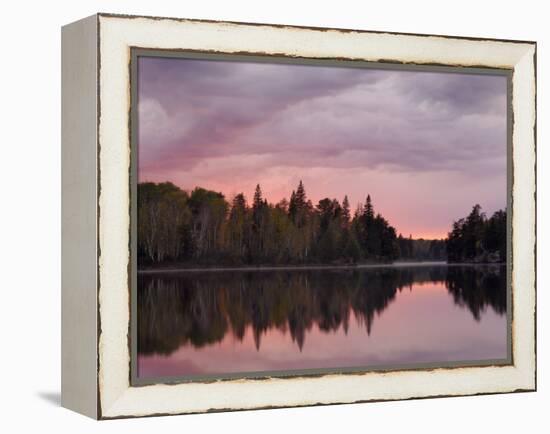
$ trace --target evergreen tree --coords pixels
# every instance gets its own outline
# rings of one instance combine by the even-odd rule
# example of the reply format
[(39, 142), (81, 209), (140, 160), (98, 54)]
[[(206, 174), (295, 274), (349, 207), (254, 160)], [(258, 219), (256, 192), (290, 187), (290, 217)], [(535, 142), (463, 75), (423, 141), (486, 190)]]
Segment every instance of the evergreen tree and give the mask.
[(252, 211), (251, 243), (252, 260), (255, 262), (259, 262), (263, 255), (264, 244), (265, 220), (264, 215), (265, 217), (264, 207), (265, 209), (265, 203), (262, 197), (262, 192), (259, 183), (256, 187), (253, 200)]
[(370, 194), (367, 196), (361, 216), (360, 233), (360, 239), (363, 249), (364, 256), (368, 258), (375, 258), (378, 254), (380, 250), (380, 237), (378, 225), (376, 223), (374, 217), (374, 210), (371, 199)]
[(243, 193), (239, 193), (233, 198), (231, 209), (229, 216), (228, 227), (229, 246), (230, 252), (228, 253), (237, 259), (241, 261), (246, 251), (248, 218), (247, 219), (248, 209), (246, 199)]
[(295, 196), (296, 203), (299, 208), (305, 206), (306, 202), (306, 196), (305, 189), (303, 185), (302, 180), (300, 180), (299, 183)]
[(262, 194), (261, 188), (259, 184), (257, 184), (254, 195), (253, 200), (253, 210), (256, 211), (260, 210), (263, 203)]
[(297, 227), (297, 228), (301, 228), (305, 225), (306, 221), (306, 214), (308, 206), (305, 189), (301, 180), (300, 181), (297, 189), (291, 196), (289, 211), (292, 220)]
[(506, 238), (507, 218), (505, 210), (500, 210), (495, 212), (491, 218), (487, 222), (483, 239), (483, 245), (487, 250), (498, 254), (500, 260), (504, 260), (506, 257)]
[(288, 209), (289, 217), (290, 217), (292, 221), (294, 221), (297, 209), (296, 206), (296, 194), (294, 190), (293, 190), (290, 197), (289, 205)]
[(447, 256), (449, 262), (498, 262), (506, 260), (506, 211), (502, 210), (495, 212), (491, 218), (487, 219), (480, 206), (476, 204), (468, 216), (453, 223), (452, 229), (449, 233), (447, 238), (446, 247)]
[(327, 229), (334, 217), (335, 210), (333, 201), (328, 198), (320, 200), (316, 208), (319, 216), (320, 226), (320, 232), (324, 233)]
[(346, 194), (345, 196), (342, 203), (342, 221), (344, 228), (348, 228), (351, 220), (350, 206), (349, 202), (348, 197)]
[(371, 200), (370, 194), (368, 195), (367, 196), (366, 201), (364, 209), (364, 215), (367, 221), (372, 222), (374, 218), (374, 209)]

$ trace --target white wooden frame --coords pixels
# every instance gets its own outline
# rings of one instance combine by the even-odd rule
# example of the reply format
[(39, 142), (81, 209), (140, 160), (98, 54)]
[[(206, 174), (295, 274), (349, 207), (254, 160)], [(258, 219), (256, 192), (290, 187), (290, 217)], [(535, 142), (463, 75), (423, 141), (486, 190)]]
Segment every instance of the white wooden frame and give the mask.
[[(536, 221), (535, 209), (536, 45), (532, 42), (508, 41), (246, 24), (98, 14), (64, 27), (62, 35), (63, 63), (63, 140), (62, 343), (62, 405), (97, 419), (166, 414), (402, 399), (536, 390), (535, 310), (536, 306), (535, 265)], [(313, 377), (226, 380), (165, 385), (130, 386), (129, 304), (130, 147), (129, 117), (130, 97), (130, 47), (227, 53), (247, 53), (323, 59), (343, 58), (363, 61), (501, 68), (513, 70), (512, 195), (512, 313), (513, 365), (320, 375)]]

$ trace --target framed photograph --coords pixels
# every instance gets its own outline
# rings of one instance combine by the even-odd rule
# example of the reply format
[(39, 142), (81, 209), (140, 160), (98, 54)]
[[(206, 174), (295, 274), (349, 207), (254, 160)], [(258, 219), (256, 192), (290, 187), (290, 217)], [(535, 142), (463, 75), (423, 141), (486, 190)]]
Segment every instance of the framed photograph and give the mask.
[(97, 419), (530, 391), (536, 390), (535, 286), (536, 44), (531, 42), (99, 14), (65, 26), (62, 32), (63, 239), (62, 244), (62, 405)]

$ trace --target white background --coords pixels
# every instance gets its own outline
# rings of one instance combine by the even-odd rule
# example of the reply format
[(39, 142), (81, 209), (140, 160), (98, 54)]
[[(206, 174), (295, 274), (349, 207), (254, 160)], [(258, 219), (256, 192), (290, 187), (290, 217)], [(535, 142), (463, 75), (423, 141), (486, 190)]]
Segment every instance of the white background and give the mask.
[[(2, 54), (0, 69), (0, 198), (0, 259), (2, 302), (0, 306), (0, 374), (0, 431), (8, 432), (47, 430), (78, 433), (99, 432), (203, 432), (332, 432), (347, 430), (356, 432), (461, 433), (493, 432), (497, 433), (546, 432), (550, 429), (550, 376), (545, 368), (549, 366), (549, 245), (548, 232), (549, 210), (548, 133), (546, 127), (549, 116), (549, 14), (543, 1), (425, 1), (415, 0), (367, 2), (339, 0), (335, 2), (307, 1), (223, 1), (197, 0), (192, 2), (155, 0), (111, 1), (66, 2), (26, 1), (3, 2), (0, 27)], [(534, 393), (275, 410), (95, 422), (60, 407), (60, 38), (60, 26), (99, 11), (119, 13), (390, 31), (531, 40), (538, 41), (538, 392)]]

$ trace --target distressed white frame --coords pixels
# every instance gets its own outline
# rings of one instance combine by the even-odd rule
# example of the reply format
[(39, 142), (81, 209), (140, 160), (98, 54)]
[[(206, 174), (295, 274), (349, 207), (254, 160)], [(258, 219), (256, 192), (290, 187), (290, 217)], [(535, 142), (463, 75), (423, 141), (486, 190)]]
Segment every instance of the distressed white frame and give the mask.
[[(531, 42), (501, 41), (432, 36), (332, 30), (263, 25), (103, 15), (97, 15), (99, 43), (98, 208), (98, 371), (97, 418), (187, 413), (226, 409), (244, 409), (416, 398), (534, 390), (536, 386), (535, 291), (535, 67), (536, 45)], [(128, 336), (130, 315), (128, 266), (129, 262), (129, 198), (130, 140), (129, 128), (130, 86), (130, 47), (283, 55), (311, 58), (338, 58), (458, 66), (492, 67), (513, 69), (513, 148), (512, 273), (513, 302), (512, 311), (513, 365), (343, 374), (264, 380), (245, 379), (131, 387)]]

